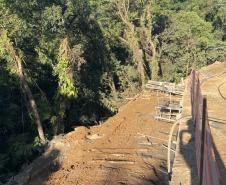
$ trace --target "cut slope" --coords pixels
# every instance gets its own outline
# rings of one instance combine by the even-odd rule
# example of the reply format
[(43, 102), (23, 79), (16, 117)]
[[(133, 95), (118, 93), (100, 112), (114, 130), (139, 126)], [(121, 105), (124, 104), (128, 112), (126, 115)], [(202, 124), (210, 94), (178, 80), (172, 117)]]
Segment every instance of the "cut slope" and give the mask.
[(154, 108), (157, 103), (156, 93), (148, 93), (141, 95), (121, 108), (118, 114), (113, 117), (108, 119), (104, 124), (88, 129), (84, 127), (77, 128), (72, 132), (52, 142), (52, 146), (48, 155), (52, 155), (51, 152), (55, 151), (54, 155), (55, 157), (47, 166), (37, 173), (30, 172), (28, 183), (24, 184), (34, 185), (38, 185), (42, 184), (47, 185), (73, 185), (77, 184), (84, 185), (125, 184), (134, 185), (167, 184), (165, 172), (167, 151), (166, 147), (168, 138), (168, 134), (171, 127), (171, 124), (154, 120), (155, 108)]

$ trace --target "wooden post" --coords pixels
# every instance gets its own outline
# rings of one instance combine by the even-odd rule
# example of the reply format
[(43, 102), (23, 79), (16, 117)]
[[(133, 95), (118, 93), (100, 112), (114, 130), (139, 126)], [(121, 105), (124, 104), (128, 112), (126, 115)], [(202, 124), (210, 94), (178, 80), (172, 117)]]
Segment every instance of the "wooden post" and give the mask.
[(203, 98), (203, 103), (202, 118), (202, 123), (201, 138), (201, 150), (200, 165), (200, 185), (204, 184), (203, 183), (203, 176), (204, 164), (204, 160), (205, 144), (205, 135), (206, 131), (205, 133), (206, 127), (206, 119), (207, 103), (207, 99), (205, 95)]

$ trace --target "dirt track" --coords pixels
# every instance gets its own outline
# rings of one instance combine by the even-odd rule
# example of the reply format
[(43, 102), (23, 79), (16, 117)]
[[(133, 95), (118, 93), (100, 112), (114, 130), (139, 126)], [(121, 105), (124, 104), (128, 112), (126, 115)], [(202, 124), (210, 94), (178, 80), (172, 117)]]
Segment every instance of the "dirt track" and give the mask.
[(152, 119), (155, 111), (154, 107), (156, 104), (156, 93), (148, 93), (140, 96), (123, 107), (117, 115), (107, 120), (104, 124), (88, 129), (84, 127), (78, 128), (73, 132), (68, 134), (56, 142), (55, 148), (61, 148), (55, 152), (56, 160), (47, 168), (37, 175), (33, 174), (29, 182), (30, 185), (77, 185), (121, 185), (125, 184), (130, 185), (149, 185), (153, 184), (166, 185), (166, 177), (165, 173), (167, 148), (163, 145), (167, 145), (168, 133), (171, 127), (171, 123), (160, 122)]

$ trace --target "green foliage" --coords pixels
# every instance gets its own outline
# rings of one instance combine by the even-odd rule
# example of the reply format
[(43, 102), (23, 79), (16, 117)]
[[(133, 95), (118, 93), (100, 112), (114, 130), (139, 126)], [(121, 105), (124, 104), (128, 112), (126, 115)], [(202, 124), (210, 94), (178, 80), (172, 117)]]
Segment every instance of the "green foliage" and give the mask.
[(71, 68), (72, 67), (70, 55), (71, 55), (71, 50), (69, 46), (68, 39), (64, 39), (64, 40), (60, 46), (59, 50), (58, 59), (58, 63), (55, 67), (54, 70), (59, 79), (59, 93), (61, 96), (74, 97), (77, 95), (77, 91), (75, 87), (73, 76), (73, 72)]
[(0, 60), (2, 59), (7, 61), (7, 67), (9, 72), (13, 74), (16, 74), (17, 72), (16, 64), (14, 56), (12, 56), (12, 53), (12, 51), (10, 51), (11, 52), (10, 54), (9, 51), (8, 50), (10, 50), (12, 49), (8, 49), (12, 46), (12, 43), (11, 43), (9, 38), (7, 34), (7, 31), (3, 30), (0, 30)]
[[(161, 48), (161, 52), (160, 61), (164, 66), (168, 68), (172, 68), (173, 75), (167, 77), (167, 73), (163, 73), (168, 80), (173, 81), (180, 81), (181, 78), (189, 74), (192, 66), (199, 68), (218, 60), (220, 61), (225, 59), (225, 43), (220, 40), (216, 38), (212, 31), (212, 27), (211, 23), (207, 22), (202, 18), (195, 12), (189, 12), (181, 11), (174, 14), (169, 25), (161, 34), (158, 38), (159, 42), (162, 43)], [(166, 62), (172, 65), (164, 65), (165, 61)], [(164, 69), (162, 70), (168, 71), (168, 69)]]
[(6, 32), (1, 31), (0, 35), (1, 33), (0, 38), (0, 56), (1, 58), (5, 57), (6, 53), (5, 48), (5, 43), (9, 42), (8, 41), (8, 38)]

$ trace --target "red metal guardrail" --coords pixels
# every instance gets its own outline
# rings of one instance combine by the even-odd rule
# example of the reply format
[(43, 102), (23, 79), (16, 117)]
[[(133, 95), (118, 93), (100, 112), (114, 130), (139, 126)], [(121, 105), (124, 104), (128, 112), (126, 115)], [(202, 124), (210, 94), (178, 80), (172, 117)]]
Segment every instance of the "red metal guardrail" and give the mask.
[(199, 74), (196, 70), (192, 70), (190, 77), (191, 104), (192, 110), (192, 116), (193, 122), (195, 125), (195, 147), (198, 172), (199, 177), (200, 181), (200, 185), (222, 185), (222, 184), (219, 171), (215, 157), (212, 136), (209, 123), (208, 120), (208, 114), (207, 101), (206, 97), (202, 95), (201, 91), (201, 87), (199, 78)]

